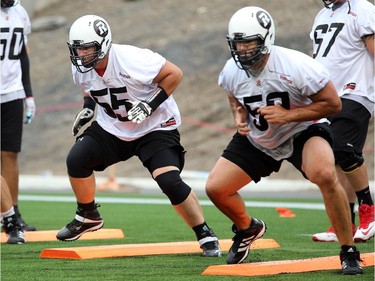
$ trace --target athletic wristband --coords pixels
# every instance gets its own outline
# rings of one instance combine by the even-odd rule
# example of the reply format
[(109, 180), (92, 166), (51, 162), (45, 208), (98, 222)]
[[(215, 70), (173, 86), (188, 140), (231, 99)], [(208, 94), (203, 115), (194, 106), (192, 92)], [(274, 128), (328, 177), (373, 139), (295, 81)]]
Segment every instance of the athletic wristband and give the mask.
[(94, 100), (90, 97), (86, 96), (85, 95), (84, 100), (83, 108), (87, 108), (93, 110), (94, 112), (96, 104)]
[(153, 95), (146, 101), (149, 106), (150, 106), (153, 111), (155, 111), (158, 106), (162, 103), (169, 97), (168, 95), (163, 88), (159, 87), (158, 91)]

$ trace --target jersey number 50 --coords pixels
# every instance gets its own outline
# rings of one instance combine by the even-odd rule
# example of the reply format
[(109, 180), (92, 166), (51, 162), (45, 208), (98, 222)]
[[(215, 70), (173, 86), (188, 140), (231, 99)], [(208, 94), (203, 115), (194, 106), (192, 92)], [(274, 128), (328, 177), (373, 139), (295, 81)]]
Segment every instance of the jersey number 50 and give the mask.
[[(9, 60), (16, 60), (20, 59), (20, 56), (23, 45), (24, 39), (23, 32), (23, 28), (14, 28), (13, 33), (12, 33), (10, 42), (6, 39), (2, 39), (0, 40), (1, 48), (1, 60), (5, 59), (7, 55)], [(1, 28), (0, 31), (2, 34), (5, 33), (9, 33), (11, 29), (7, 28)], [(8, 49), (8, 53), (9, 54), (6, 54), (6, 53)], [(9, 47), (7, 46), (9, 43)]]

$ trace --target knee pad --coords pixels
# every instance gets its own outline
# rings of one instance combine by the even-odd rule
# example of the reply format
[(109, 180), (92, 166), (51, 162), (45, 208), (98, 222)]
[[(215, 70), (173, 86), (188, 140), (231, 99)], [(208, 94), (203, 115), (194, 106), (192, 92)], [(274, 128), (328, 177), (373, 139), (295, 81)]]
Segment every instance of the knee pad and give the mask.
[(177, 205), (185, 201), (191, 192), (191, 188), (185, 183), (183, 181), (180, 176), (179, 171), (173, 170), (165, 173), (161, 174), (155, 178), (155, 180), (161, 189), (166, 195), (169, 199), (172, 205)]
[(346, 173), (350, 173), (354, 171), (360, 167), (364, 162), (363, 154), (359, 153), (342, 151), (336, 151), (335, 154), (336, 164), (340, 166), (342, 170)]
[(86, 168), (87, 164), (84, 157), (79, 156), (81, 155), (76, 154), (71, 151), (68, 155), (66, 161), (68, 175), (75, 178), (85, 178), (91, 175), (93, 171), (92, 169), (88, 169)]

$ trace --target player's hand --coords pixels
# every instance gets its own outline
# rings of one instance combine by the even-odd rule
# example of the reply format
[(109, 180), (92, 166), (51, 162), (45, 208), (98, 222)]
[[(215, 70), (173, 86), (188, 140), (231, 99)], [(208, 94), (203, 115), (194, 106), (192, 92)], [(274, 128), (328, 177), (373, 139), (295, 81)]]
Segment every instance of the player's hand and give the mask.
[(152, 114), (152, 108), (145, 102), (140, 101), (138, 102), (133, 103), (133, 107), (128, 111), (128, 119), (134, 123), (140, 124), (142, 122), (148, 117)]
[(285, 124), (289, 122), (288, 117), (289, 110), (286, 109), (279, 104), (276, 105), (268, 106), (266, 106), (258, 109), (257, 112), (263, 116), (266, 121), (270, 124), (276, 124), (281, 125)]
[(247, 117), (247, 112), (244, 107), (240, 106), (239, 105), (236, 109), (235, 116), (235, 121), (237, 129), (237, 131), (240, 135), (245, 136), (250, 132), (250, 129), (248, 128)]
[(79, 114), (77, 115), (73, 124), (72, 131), (72, 133), (75, 137), (79, 131), (83, 125), (84, 126), (87, 123), (92, 119), (94, 115), (94, 111), (91, 109), (87, 108), (83, 108)]
[(25, 99), (25, 115), (24, 124), (30, 124), (35, 116), (36, 109), (35, 102), (33, 97), (28, 97), (26, 98)]

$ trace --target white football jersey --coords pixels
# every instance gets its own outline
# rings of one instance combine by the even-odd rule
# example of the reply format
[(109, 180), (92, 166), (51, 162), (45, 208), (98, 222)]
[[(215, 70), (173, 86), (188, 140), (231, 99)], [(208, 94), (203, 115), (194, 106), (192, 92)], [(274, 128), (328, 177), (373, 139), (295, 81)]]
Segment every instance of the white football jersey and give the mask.
[[(366, 0), (350, 0), (350, 6), (346, 3), (335, 10), (324, 8), (318, 13), (315, 19), (310, 36), (313, 41), (313, 45), (314, 57), (324, 65), (331, 74), (331, 78), (340, 96), (356, 100), (360, 102), (371, 112), (373, 112), (374, 92), (374, 59), (368, 51), (362, 39), (363, 35), (375, 34), (375, 6)], [(366, 97), (365, 99), (360, 97)]]
[(300, 52), (277, 46), (272, 46), (269, 58), (267, 64), (264, 69), (258, 77), (247, 76), (244, 70), (239, 69), (233, 59), (228, 60), (219, 77), (219, 85), (225, 89), (228, 94), (232, 95), (243, 105), (248, 109), (248, 126), (251, 130), (248, 136), (249, 141), (259, 149), (277, 160), (288, 158), (293, 154), (293, 140), (296, 135), (315, 122), (328, 122), (326, 118), (312, 121), (300, 122), (291, 122), (283, 125), (275, 124), (269, 124), (261, 115), (257, 113), (257, 109), (269, 105), (279, 104), (288, 109), (296, 108), (313, 103), (308, 97), (315, 94), (325, 87), (329, 80), (329, 76), (328, 72), (320, 63), (308, 56)]
[(156, 92), (158, 85), (152, 82), (158, 74), (165, 63), (166, 59), (160, 55), (150, 50), (127, 45), (112, 44), (109, 54), (108, 64), (103, 77), (99, 76), (94, 69), (86, 73), (79, 73), (72, 64), (72, 70), (74, 83), (82, 86), (85, 92), (90, 94), (97, 104), (97, 115), (96, 120), (103, 129), (122, 140), (131, 141), (139, 138), (152, 131), (159, 130), (172, 130), (177, 128), (181, 123), (181, 118), (179, 110), (175, 101), (172, 95), (165, 101), (147, 118), (142, 123), (138, 124), (132, 122), (127, 119), (127, 112), (131, 107), (130, 101), (134, 102), (146, 100)]
[(0, 36), (1, 42), (0, 46), (1, 56), (1, 82), (0, 80), (1, 87), (0, 91), (2, 103), (22, 98), (25, 98), (25, 94), (22, 82), (22, 75), (20, 59), (20, 54), (23, 46), (23, 42), (27, 43), (27, 36), (31, 31), (31, 27), (30, 20), (26, 11), (19, 3), (16, 6), (8, 8), (1, 8), (1, 32)]

